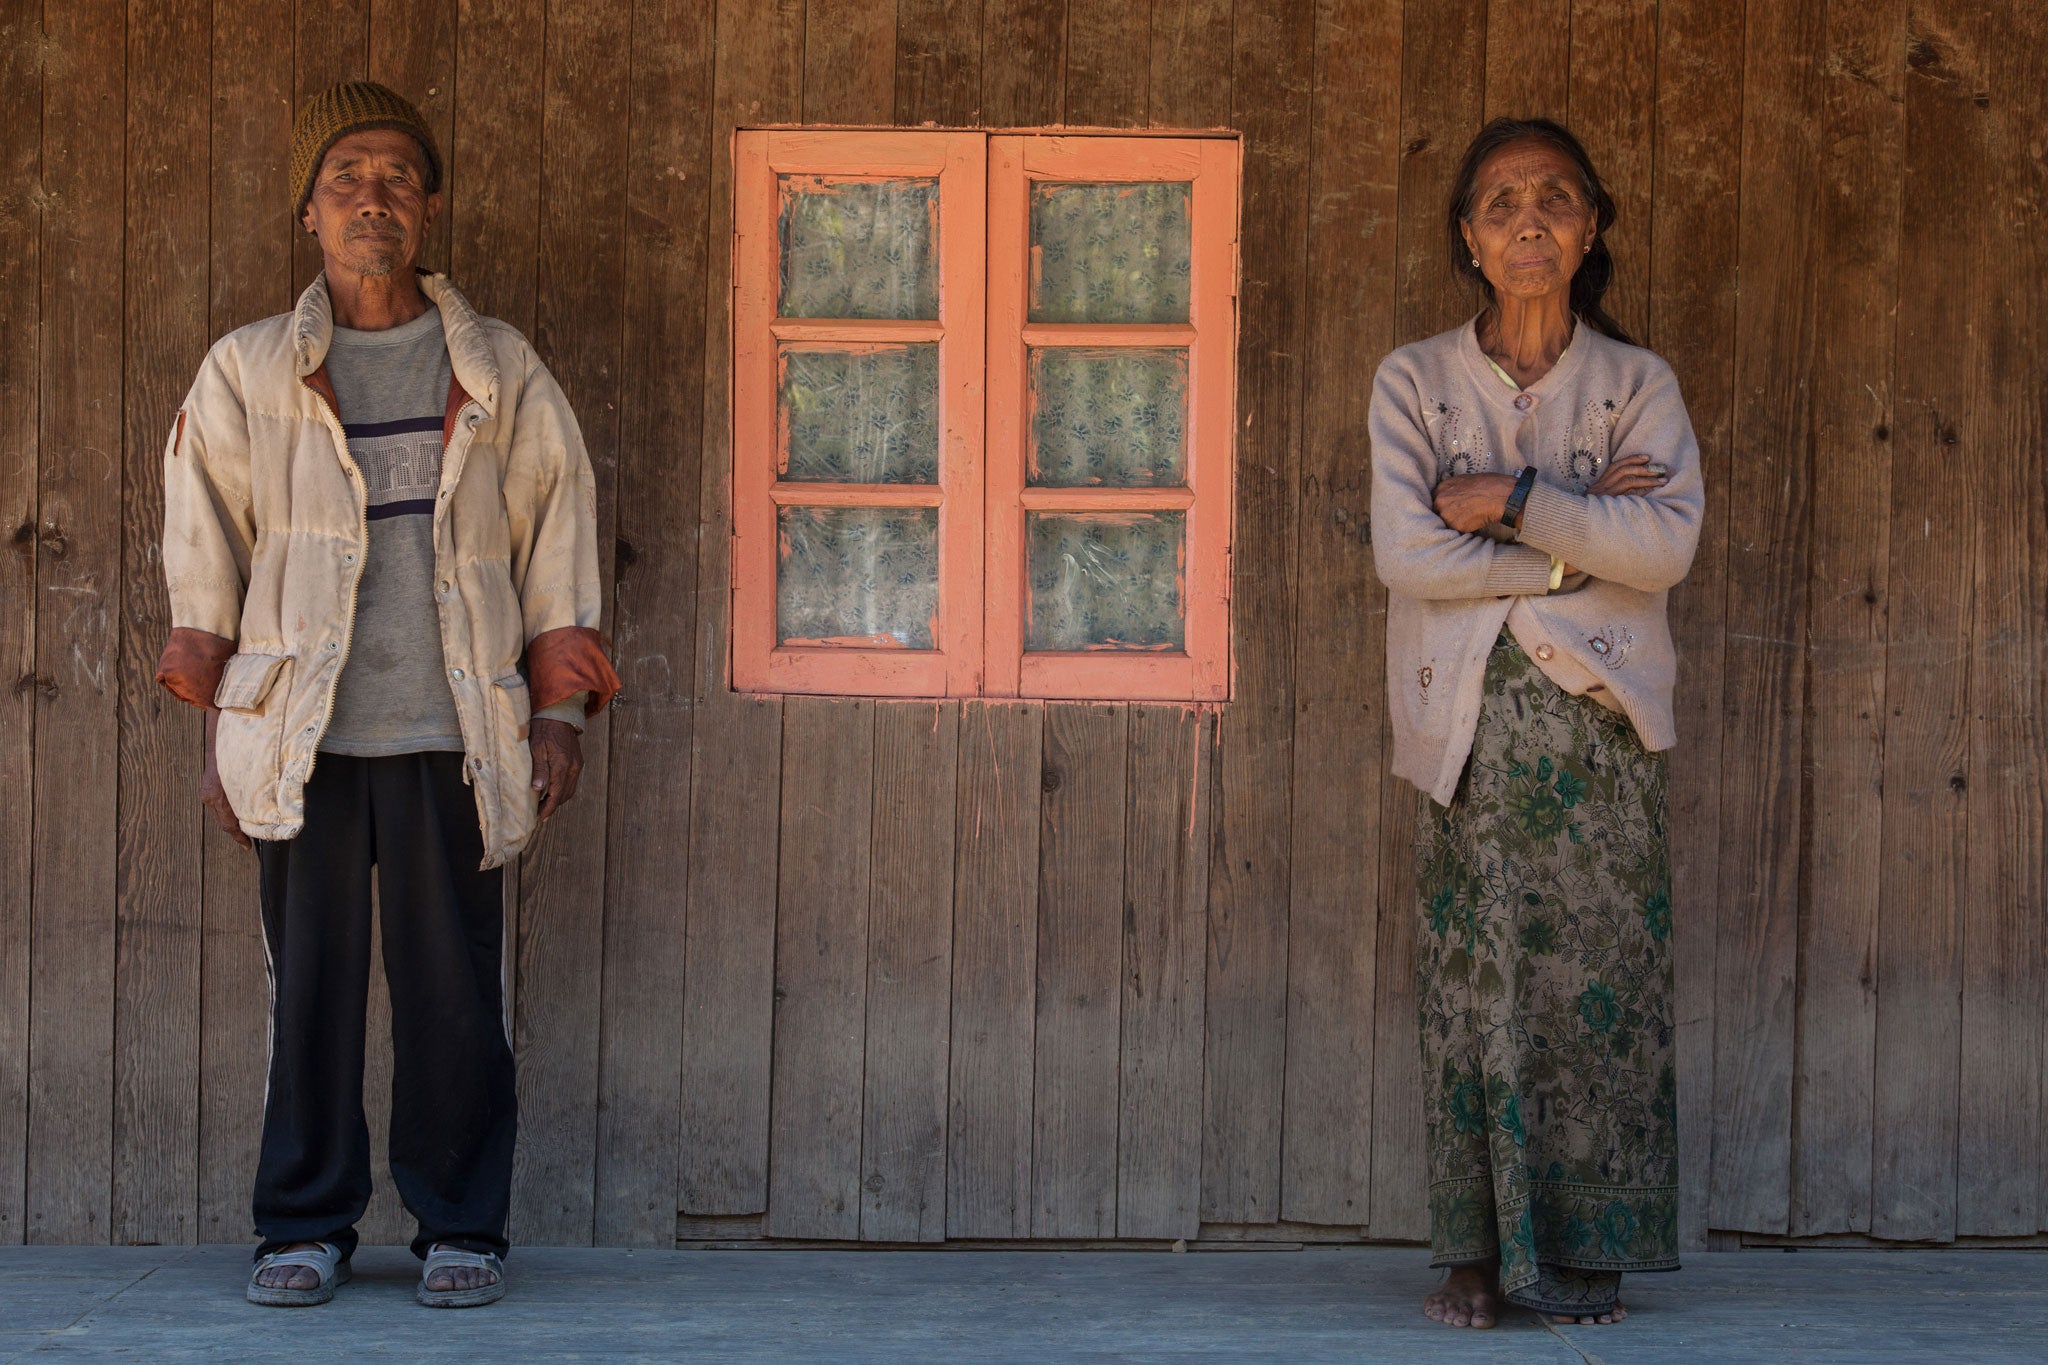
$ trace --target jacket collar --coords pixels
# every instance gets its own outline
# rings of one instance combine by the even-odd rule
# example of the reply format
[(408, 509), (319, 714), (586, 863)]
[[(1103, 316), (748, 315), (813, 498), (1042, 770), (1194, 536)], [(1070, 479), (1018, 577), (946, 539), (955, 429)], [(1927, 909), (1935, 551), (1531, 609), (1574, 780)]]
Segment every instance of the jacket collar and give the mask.
[[(422, 290), (440, 312), (455, 382), (492, 417), (496, 416), (500, 387), (495, 352), (475, 312), (447, 275), (420, 270), (418, 279)], [(297, 376), (304, 381), (321, 369), (332, 342), (333, 324), (331, 301), (324, 272), (313, 280), (298, 300), (293, 317), (293, 345)]]

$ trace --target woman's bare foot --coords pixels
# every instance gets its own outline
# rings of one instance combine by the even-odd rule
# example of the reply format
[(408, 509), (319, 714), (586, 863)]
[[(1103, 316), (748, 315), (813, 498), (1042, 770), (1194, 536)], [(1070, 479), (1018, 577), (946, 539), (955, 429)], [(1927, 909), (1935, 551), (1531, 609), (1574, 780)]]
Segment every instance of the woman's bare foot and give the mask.
[(1618, 1322), (1628, 1317), (1628, 1312), (1624, 1304), (1617, 1300), (1611, 1309), (1598, 1315), (1553, 1315), (1551, 1319), (1554, 1323), (1569, 1325), (1603, 1325)]
[(1500, 1302), (1497, 1265), (1472, 1265), (1449, 1267), (1445, 1281), (1424, 1300), (1424, 1312), (1427, 1317), (1451, 1326), (1487, 1329), (1496, 1326)]
[[(308, 1266), (274, 1265), (258, 1273), (255, 1280), (262, 1287), (305, 1290), (316, 1288), (320, 1283), (319, 1272)], [(317, 1249), (318, 1243), (294, 1243), (278, 1250), (285, 1252), (292, 1252)]]

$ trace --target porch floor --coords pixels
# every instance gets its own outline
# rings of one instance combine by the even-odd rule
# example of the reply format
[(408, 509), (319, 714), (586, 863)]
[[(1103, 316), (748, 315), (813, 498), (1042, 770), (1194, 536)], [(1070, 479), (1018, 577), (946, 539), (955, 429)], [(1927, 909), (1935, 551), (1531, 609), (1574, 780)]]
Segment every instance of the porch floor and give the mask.
[(244, 1247), (0, 1248), (0, 1362), (51, 1354), (150, 1361), (458, 1357), (480, 1360), (659, 1359), (889, 1361), (1166, 1359), (1607, 1362), (2048, 1361), (2048, 1253), (2029, 1251), (1757, 1251), (1698, 1254), (1677, 1274), (1635, 1277), (1626, 1288), (1634, 1317), (1612, 1328), (1549, 1327), (1516, 1310), (1492, 1333), (1447, 1330), (1420, 1317), (1418, 1301), (1437, 1277), (1418, 1250), (1346, 1247), (1277, 1251), (655, 1251), (517, 1248), (509, 1264), (510, 1294), (489, 1309), (435, 1313), (412, 1302), (417, 1263), (402, 1247), (364, 1247), (355, 1258), (356, 1279), (326, 1308), (266, 1311), (242, 1301)]

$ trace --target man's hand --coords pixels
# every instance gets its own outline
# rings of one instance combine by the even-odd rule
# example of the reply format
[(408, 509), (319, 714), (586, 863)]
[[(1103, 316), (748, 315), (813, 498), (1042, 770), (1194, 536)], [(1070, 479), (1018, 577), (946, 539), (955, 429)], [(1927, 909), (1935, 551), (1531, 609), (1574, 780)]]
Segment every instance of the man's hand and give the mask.
[(575, 795), (583, 763), (580, 747), (580, 735), (573, 725), (555, 719), (535, 718), (530, 722), (529, 741), (533, 770), (533, 789), (541, 794), (538, 819), (546, 821)]
[(206, 712), (204, 729), (205, 757), (200, 787), (201, 802), (212, 815), (216, 823), (244, 848), (252, 847), (251, 839), (243, 830), (220, 781), (216, 759), (215, 748), (219, 711), (209, 707)]
[(1464, 533), (1474, 533), (1504, 517), (1508, 498), (1516, 485), (1515, 475), (1487, 473), (1449, 476), (1436, 485), (1433, 501), (1434, 509), (1451, 529)]

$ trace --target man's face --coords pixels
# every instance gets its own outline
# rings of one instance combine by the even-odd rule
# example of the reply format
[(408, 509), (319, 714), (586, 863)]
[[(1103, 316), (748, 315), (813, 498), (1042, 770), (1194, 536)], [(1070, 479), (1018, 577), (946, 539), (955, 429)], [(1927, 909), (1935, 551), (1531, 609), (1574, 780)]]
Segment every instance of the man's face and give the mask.
[(301, 221), (319, 239), (329, 274), (343, 271), (364, 277), (386, 276), (413, 268), (442, 203), (441, 194), (426, 192), (426, 168), (421, 147), (409, 134), (388, 128), (355, 132), (337, 141), (325, 155)]

